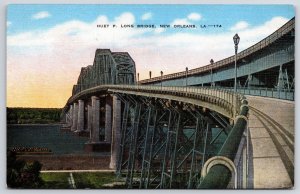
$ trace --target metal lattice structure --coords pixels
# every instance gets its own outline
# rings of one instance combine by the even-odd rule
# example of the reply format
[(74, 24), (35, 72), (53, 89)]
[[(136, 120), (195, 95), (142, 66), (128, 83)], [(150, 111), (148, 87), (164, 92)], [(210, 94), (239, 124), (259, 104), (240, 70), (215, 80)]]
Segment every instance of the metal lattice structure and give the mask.
[[(112, 86), (106, 86), (107, 90), (113, 92), (122, 101), (123, 107), (120, 151), (117, 168), (117, 173), (120, 177), (124, 177), (128, 188), (197, 188), (201, 179), (200, 172), (205, 162), (210, 158), (218, 153), (228, 136), (232, 128), (230, 124), (230, 119), (215, 111), (204, 108), (194, 104), (171, 100), (164, 98), (156, 98), (138, 92), (145, 92), (158, 93), (162, 92), (161, 88), (156, 86)], [(174, 88), (164, 88), (164, 92), (176, 93), (176, 95), (183, 95), (187, 98), (201, 98), (201, 94), (208, 95), (206, 100), (220, 105), (226, 107), (226, 103), (217, 100), (223, 98), (233, 102), (231, 95), (226, 95), (227, 91), (216, 91), (193, 89), (189, 89), (173, 87)], [(231, 106), (228, 110), (233, 108), (234, 110), (236, 106)], [(194, 97), (193, 94), (200, 94)]]
[(76, 85), (73, 86), (73, 90), (72, 95), (74, 95), (79, 92), (98, 85), (113, 84), (126, 84), (128, 85), (135, 84), (136, 80), (136, 74), (135, 63), (127, 52), (111, 52), (110, 49), (96, 49), (95, 56), (93, 64), (86, 67), (81, 68), (81, 71)]

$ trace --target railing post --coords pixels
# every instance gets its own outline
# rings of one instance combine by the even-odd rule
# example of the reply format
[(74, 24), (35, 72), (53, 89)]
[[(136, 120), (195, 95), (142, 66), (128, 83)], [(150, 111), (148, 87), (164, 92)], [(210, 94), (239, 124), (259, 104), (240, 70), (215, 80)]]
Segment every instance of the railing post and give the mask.
[(259, 94), (257, 95), (262, 96), (262, 92), (261, 88), (258, 88), (259, 92)]
[(285, 100), (287, 100), (287, 90), (285, 88)]

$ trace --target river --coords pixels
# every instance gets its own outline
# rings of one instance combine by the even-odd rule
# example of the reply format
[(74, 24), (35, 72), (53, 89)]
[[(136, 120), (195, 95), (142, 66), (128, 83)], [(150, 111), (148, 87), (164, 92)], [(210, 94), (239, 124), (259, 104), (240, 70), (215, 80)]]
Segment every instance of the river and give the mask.
[(7, 148), (18, 147), (34, 147), (47, 148), (51, 150), (53, 154), (61, 155), (62, 154), (81, 154), (85, 153), (84, 150), (84, 144), (88, 141), (88, 137), (84, 137), (78, 136), (67, 131), (63, 131), (60, 129), (60, 125), (8, 125), (7, 130)]

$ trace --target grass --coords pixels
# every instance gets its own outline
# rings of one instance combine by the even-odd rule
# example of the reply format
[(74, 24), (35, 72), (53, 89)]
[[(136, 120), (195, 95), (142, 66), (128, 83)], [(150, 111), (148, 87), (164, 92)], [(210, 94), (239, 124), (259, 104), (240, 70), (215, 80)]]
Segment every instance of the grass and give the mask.
[(116, 175), (113, 173), (98, 173), (100, 172), (94, 173), (89, 172), (86, 172), (82, 173), (73, 173), (73, 175), (76, 185), (76, 187), (81, 189), (85, 188), (98, 189), (104, 188), (103, 185), (109, 183), (116, 181)]
[(71, 188), (68, 181), (69, 173), (41, 173), (41, 177), (44, 182), (43, 189), (67, 189)]
[[(88, 189), (86, 188), (95, 189), (104, 189), (104, 184), (111, 183), (116, 181), (116, 177), (114, 173), (106, 172), (79, 172), (77, 173), (73, 173), (74, 180), (75, 182), (76, 188), (81, 189)], [(69, 189), (71, 188), (69, 184), (68, 179), (70, 177), (70, 173), (50, 172), (52, 173), (41, 173), (41, 177), (45, 183), (43, 187), (41, 188), (48, 189)]]

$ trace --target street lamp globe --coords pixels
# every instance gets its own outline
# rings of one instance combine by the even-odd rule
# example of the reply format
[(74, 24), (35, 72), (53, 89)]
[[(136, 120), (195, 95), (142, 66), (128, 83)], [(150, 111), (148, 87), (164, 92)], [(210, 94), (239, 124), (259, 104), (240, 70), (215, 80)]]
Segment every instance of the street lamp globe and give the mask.
[(237, 53), (239, 41), (240, 41), (240, 36), (239, 38), (238, 34), (235, 34), (233, 38), (234, 43), (235, 47), (235, 53)]
[(239, 44), (240, 38), (238, 35), (239, 34), (235, 34), (233, 38), (234, 44), (237, 45)]

